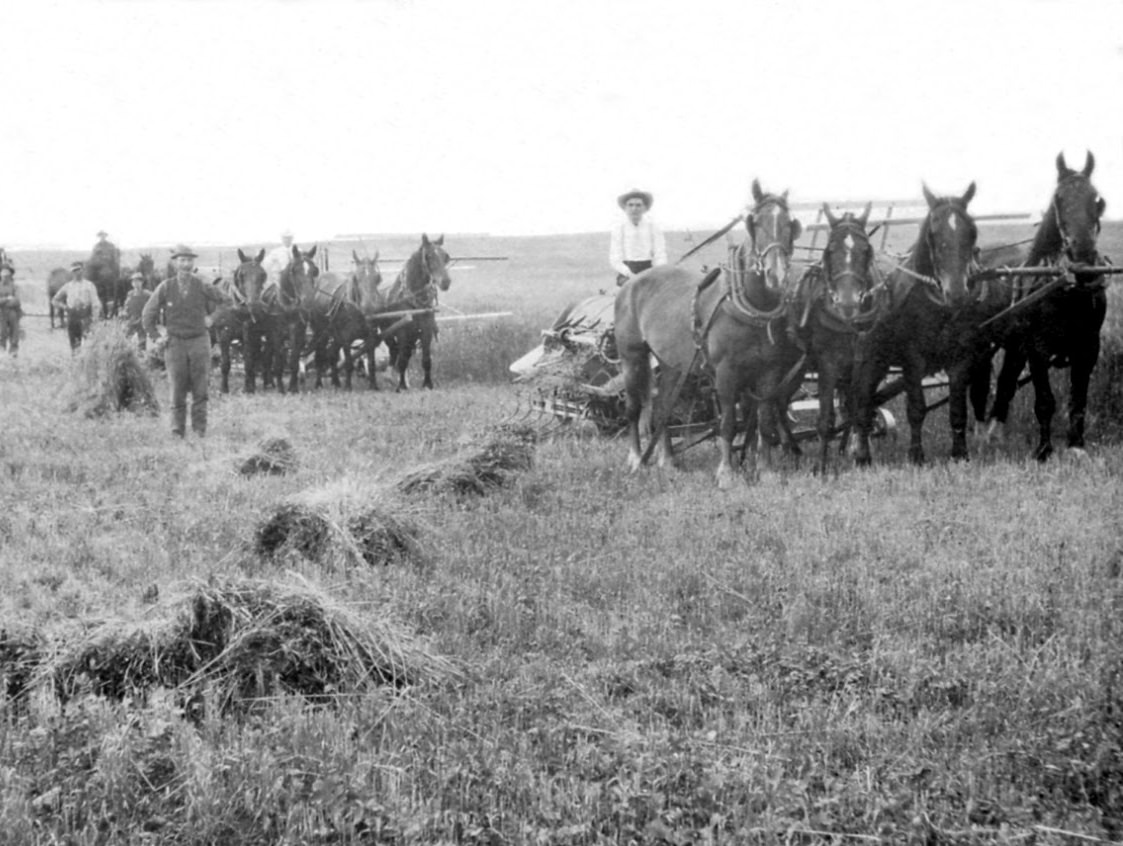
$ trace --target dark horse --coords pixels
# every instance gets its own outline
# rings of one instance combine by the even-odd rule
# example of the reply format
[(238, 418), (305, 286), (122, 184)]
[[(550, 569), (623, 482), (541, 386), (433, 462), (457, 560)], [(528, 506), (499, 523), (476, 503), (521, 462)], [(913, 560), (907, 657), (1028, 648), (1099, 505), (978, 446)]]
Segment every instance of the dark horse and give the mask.
[(64, 268), (58, 267), (51, 270), (46, 281), (46, 288), (49, 312), (50, 328), (54, 330), (56, 317), (60, 328), (65, 325), (65, 315), (54, 305), (53, 298), (71, 278), (71, 273)]
[(922, 430), (927, 410), (922, 378), (943, 369), (949, 377), (949, 413), (952, 436), (951, 456), (966, 459), (967, 394), (972, 374), (989, 353), (989, 339), (979, 324), (1002, 308), (1001, 297), (990, 296), (991, 286), (972, 286), (978, 228), (967, 207), (977, 188), (972, 182), (962, 197), (935, 197), (925, 185), (923, 190), (929, 209), (907, 260), (890, 271), (887, 278), (885, 312), (868, 333), (861, 346), (857, 369), (856, 460), (859, 465), (870, 464), (869, 438), (875, 409), (886, 398), (878, 393), (878, 387), (892, 365), (900, 365), (907, 402), (907, 416), (911, 431), (909, 457), (915, 464), (923, 463)]
[(215, 314), (214, 327), (221, 353), (221, 390), (228, 393), (232, 342), (240, 339), (244, 366), (244, 392), (255, 393), (257, 371), (262, 373), (263, 383), (266, 387), (275, 383), (283, 393), (283, 368), (284, 318), (275, 298), (271, 300), (265, 289), (267, 273), (261, 264), (266, 253), (263, 249), (254, 257), (246, 256), (240, 248), (238, 254), (240, 265), (234, 270), (230, 294), (234, 301), (233, 305), (221, 308)]
[[(791, 218), (786, 195), (764, 193), (756, 179), (752, 185), (754, 205), (746, 220), (747, 239), (732, 252), (730, 266), (700, 279), (697, 273), (672, 265), (657, 266), (627, 281), (617, 294), (614, 319), (616, 344), (622, 362), (630, 443), (628, 465), (634, 471), (644, 462), (640, 446), (640, 417), (647, 406), (657, 422), (667, 420), (679, 386), (703, 367), (712, 375), (720, 413), (720, 461), (717, 471), (717, 484), (725, 489), (734, 483), (733, 448), (739, 401), (747, 425), (755, 431), (757, 409), (765, 413), (770, 433), (778, 424), (787, 446), (794, 449), (785, 415), (775, 413), (801, 369), (803, 357), (787, 332), (782, 289), (790, 267), (793, 244), (802, 230), (799, 221)], [(657, 460), (661, 466), (673, 458), (667, 426), (658, 425)], [(652, 356), (658, 363), (657, 390), (652, 404)]]
[(299, 375), (300, 363), (305, 351), (308, 330), (312, 323), (312, 315), (317, 306), (319, 269), (314, 262), (317, 246), (303, 252), (295, 243), (292, 248), (293, 258), (289, 265), (281, 274), (278, 301), (284, 312), (288, 348), (289, 390), (294, 393), (299, 390)]
[[(1005, 424), (1022, 369), (1028, 361), (1035, 394), (1034, 408), (1039, 428), (1039, 441), (1034, 457), (1044, 462), (1052, 453), (1052, 419), (1057, 408), (1049, 377), (1050, 367), (1070, 367), (1067, 444), (1071, 448), (1083, 448), (1088, 385), (1099, 355), (1101, 327), (1106, 315), (1106, 295), (1103, 275), (1069, 272), (1069, 281), (1013, 316), (1001, 340), (1005, 352), (992, 407), (988, 435), (992, 435), (998, 424)], [(1069, 264), (1092, 266), (1102, 263), (1096, 244), (1106, 203), (1090, 181), (1095, 159), (1089, 150), (1083, 170), (1075, 171), (1067, 166), (1062, 152), (1057, 157), (1058, 182), (1048, 209), (1036, 233), (1024, 266), (1054, 265), (1064, 268)]]
[(317, 375), (316, 387), (322, 387), (322, 370), (329, 367), (332, 385), (340, 388), (339, 361), (342, 355), (344, 367), (344, 388), (352, 390), (355, 352), (366, 357), (368, 381), (372, 389), (378, 390), (374, 367), (374, 350), (379, 340), (378, 328), (367, 318), (383, 308), (385, 300), (380, 291), (381, 275), (377, 265), (378, 255), (371, 259), (361, 259), (353, 252), (356, 270), (347, 278), (331, 273), (321, 273), (316, 284), (316, 295), (310, 313)]
[(837, 219), (825, 203), (823, 207), (830, 229), (821, 261), (803, 274), (794, 289), (790, 317), (798, 339), (806, 348), (809, 366), (817, 373), (819, 406), (817, 430), (821, 447), (817, 469), (821, 473), (827, 472), (830, 441), (835, 433), (836, 395), (841, 398), (844, 426), (848, 430), (854, 418), (853, 373), (859, 339), (878, 319), (884, 298), (876, 296), (874, 254), (866, 228), (871, 208), (868, 204), (860, 217), (848, 212)]
[(397, 392), (407, 389), (406, 372), (415, 346), (420, 345), (424, 388), (433, 389), (431, 345), (437, 334), (437, 326), (434, 312), (438, 302), (438, 291), (447, 291), (452, 283), (448, 272), (449, 256), (443, 247), (444, 236), (431, 240), (423, 233), (420, 247), (410, 256), (387, 294), (385, 311), (421, 311), (395, 320), (387, 327), (385, 319), (375, 321), (390, 350), (392, 364), (399, 374)]
[(121, 278), (120, 255), (112, 245), (98, 243), (84, 267), (85, 278), (94, 283), (97, 290), (102, 309), (102, 317), (107, 318), (116, 315), (118, 290)]

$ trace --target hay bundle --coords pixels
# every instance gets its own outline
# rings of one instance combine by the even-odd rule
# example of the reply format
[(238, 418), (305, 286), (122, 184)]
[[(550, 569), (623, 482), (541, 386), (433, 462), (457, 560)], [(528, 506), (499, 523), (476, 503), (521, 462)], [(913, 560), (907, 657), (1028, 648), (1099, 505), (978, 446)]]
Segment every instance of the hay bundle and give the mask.
[(537, 431), (530, 425), (504, 425), (491, 428), (476, 440), (480, 443), (476, 448), (449, 459), (424, 466), (407, 474), (398, 481), (397, 489), (406, 494), (425, 493), (451, 493), (457, 495), (484, 495), (511, 482), (520, 473), (532, 468), (534, 447), (538, 436)]
[(99, 417), (125, 410), (153, 415), (158, 414), (159, 406), (152, 383), (134, 345), (126, 335), (123, 327), (115, 323), (103, 323), (95, 328), (86, 339), (74, 370), (71, 400), (67, 402), (67, 411), (80, 413), (89, 418)]
[(145, 624), (117, 622), (104, 625), (64, 650), (39, 673), (42, 679), (51, 681), (64, 700), (85, 689), (115, 699), (161, 686), (195, 697), (202, 694), (222, 711), (242, 709), (256, 701), (284, 694), (297, 694), (315, 702), (333, 701), (339, 695), (363, 692), (376, 685), (403, 686), (435, 682), (455, 673), (452, 665), (426, 651), (387, 620), (356, 615), (304, 580), (282, 585), (256, 580), (229, 580), (191, 586), (170, 607), (167, 619)]
[(295, 471), (298, 465), (296, 454), (291, 443), (285, 437), (270, 437), (263, 440), (258, 446), (255, 452), (240, 462), (238, 472), (244, 476), (252, 476), (260, 474), (281, 475)]
[(409, 506), (387, 502), (380, 491), (345, 481), (331, 486), (308, 491), (282, 502), (259, 524), (255, 534), (255, 550), (260, 557), (273, 559), (290, 552), (331, 569), (345, 569), (351, 566), (409, 563), (424, 564), (431, 558), (418, 519)]

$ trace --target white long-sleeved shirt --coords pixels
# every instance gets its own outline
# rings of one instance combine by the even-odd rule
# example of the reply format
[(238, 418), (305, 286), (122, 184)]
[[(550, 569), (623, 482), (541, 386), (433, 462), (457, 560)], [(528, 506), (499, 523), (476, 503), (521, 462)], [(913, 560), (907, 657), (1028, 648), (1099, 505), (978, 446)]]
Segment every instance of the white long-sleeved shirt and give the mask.
[(291, 246), (280, 245), (269, 251), (262, 262), (262, 267), (267, 271), (267, 279), (265, 287), (271, 287), (279, 284), (281, 275), (291, 262), (293, 255)]
[(627, 217), (612, 228), (609, 255), (609, 263), (616, 272), (625, 276), (632, 276), (631, 272), (623, 261), (652, 261), (653, 266), (659, 266), (667, 263), (665, 238), (661, 230), (649, 217), (645, 216), (635, 225)]
[(71, 279), (61, 288), (52, 300), (53, 304), (57, 307), (64, 307), (70, 309), (75, 309), (87, 307), (94, 311), (101, 307), (96, 285), (88, 280), (84, 279)]

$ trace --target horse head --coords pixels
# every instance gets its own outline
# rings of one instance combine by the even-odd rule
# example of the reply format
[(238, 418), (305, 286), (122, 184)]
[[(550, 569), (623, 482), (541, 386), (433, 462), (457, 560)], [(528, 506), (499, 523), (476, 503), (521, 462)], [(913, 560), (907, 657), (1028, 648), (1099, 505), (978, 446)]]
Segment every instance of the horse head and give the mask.
[(379, 266), (379, 251), (376, 251), (373, 257), (361, 257), (353, 250), (352, 255), (355, 268), (351, 282), (352, 289), (351, 294), (352, 300), (364, 310), (381, 308), (385, 301), (385, 296), (380, 288), (382, 277)]
[[(803, 231), (800, 222), (791, 216), (787, 200), (788, 191), (778, 195), (762, 191), (759, 180), (754, 179), (752, 186), (754, 205), (746, 219), (748, 238), (742, 249), (742, 261), (753, 273), (763, 275), (765, 286), (774, 292), (780, 290), (789, 272), (794, 243)], [(748, 262), (743, 252), (746, 246), (749, 250)]]
[(151, 253), (141, 253), (137, 266), (136, 271), (141, 273), (144, 277), (146, 283), (153, 281), (155, 273), (155, 263)]
[(840, 218), (834, 217), (828, 205), (824, 203), (823, 207), (830, 229), (822, 260), (825, 305), (828, 309), (837, 311), (845, 320), (852, 320), (857, 316), (868, 299), (874, 285), (872, 271), (874, 252), (866, 228), (873, 204), (868, 204), (859, 217), (848, 211)]
[(289, 305), (297, 304), (306, 309), (311, 308), (316, 298), (316, 281), (320, 271), (314, 261), (318, 246), (314, 246), (309, 250), (303, 252), (295, 243), (292, 247), (292, 259), (288, 267), (281, 273), (280, 288), (282, 300)]
[(240, 263), (233, 273), (233, 284), (248, 303), (255, 304), (260, 302), (268, 275), (262, 265), (265, 255), (265, 250), (261, 249), (257, 255), (252, 257), (248, 256), (239, 248), (237, 252)]
[(1063, 253), (1072, 262), (1092, 265), (1098, 262), (1097, 240), (1106, 203), (1089, 179), (1095, 164), (1094, 156), (1088, 150), (1084, 167), (1080, 172), (1069, 168), (1066, 163), (1063, 152), (1057, 155), (1058, 183), (1051, 202), (1051, 207), (1042, 224), (1043, 236), (1049, 243), (1053, 254)]
[(423, 284), (433, 284), (442, 291), (448, 291), (451, 281), (448, 271), (449, 255), (443, 247), (444, 234), (434, 240), (430, 240), (427, 235), (423, 233), (421, 246), (418, 251)]
[(961, 197), (936, 197), (925, 184), (921, 186), (930, 211), (921, 224), (919, 238), (913, 256), (914, 269), (918, 273), (935, 281), (946, 300), (954, 305), (964, 302), (970, 295), (969, 283), (976, 256), (977, 226), (967, 207), (977, 188), (973, 181)]

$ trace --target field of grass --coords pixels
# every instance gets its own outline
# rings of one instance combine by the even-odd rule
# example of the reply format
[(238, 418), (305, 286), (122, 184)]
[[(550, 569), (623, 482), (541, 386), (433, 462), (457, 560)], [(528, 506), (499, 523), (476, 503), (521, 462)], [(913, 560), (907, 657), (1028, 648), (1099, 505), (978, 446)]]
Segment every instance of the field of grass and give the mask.
[[(874, 468), (815, 478), (807, 466), (774, 465), (734, 491), (715, 490), (713, 445), (687, 453), (682, 471), (627, 474), (620, 441), (563, 433), (537, 442), (532, 467), (483, 497), (440, 493), (406, 500), (394, 486), (405, 473), (458, 454), (518, 408), (505, 366), (528, 349), (565, 303), (611, 285), (604, 235), (510, 239), (447, 236), (453, 254), (509, 256), (457, 272), (442, 306), (466, 312), (512, 311), (514, 319), (444, 324), (435, 354), (436, 391), (215, 395), (207, 441), (172, 442), (166, 414), (89, 420), (63, 411), (74, 377), (62, 333), (29, 316), (20, 361), (0, 360), (0, 671), (9, 680), (16, 636), (37, 636), (46, 656), (86, 637), (100, 624), (149, 625), (186, 589), (244, 579), (326, 594), (361, 622), (393, 626), (456, 671), (397, 688), (334, 692), (315, 706), (283, 694), (244, 712), (195, 714), (171, 691), (117, 700), (81, 694), (63, 706), (49, 683), (36, 686), (24, 708), (7, 702), (0, 717), (0, 843), (743, 843), (747, 842), (1068, 843), (1123, 840), (1123, 451), (1111, 438), (1115, 406), (1090, 419), (1090, 451), (1040, 466), (1028, 459), (1028, 402), (1019, 397), (1017, 436), (963, 464), (947, 463), (946, 416), (934, 413), (926, 426), (931, 465), (913, 469), (895, 444), (883, 443)], [(287, 498), (343, 487), (407, 509), (424, 536), (426, 560), (369, 567), (345, 556), (267, 558), (254, 550), (258, 527)], [(299, 466), (289, 475), (243, 478), (234, 469), (265, 437), (291, 441)], [(59, 256), (15, 255), (22, 280), (41, 279)], [(1105, 227), (1105, 252), (1121, 255), (1123, 228)], [(1105, 335), (1123, 337), (1115, 302)], [(412, 241), (370, 245), (403, 256)]]

